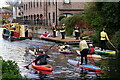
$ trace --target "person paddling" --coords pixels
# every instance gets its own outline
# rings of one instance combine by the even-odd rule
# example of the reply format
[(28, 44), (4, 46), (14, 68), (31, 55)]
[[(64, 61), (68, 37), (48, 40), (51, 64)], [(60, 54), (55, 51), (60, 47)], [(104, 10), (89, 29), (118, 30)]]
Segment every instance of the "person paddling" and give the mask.
[(35, 62), (36, 65), (46, 65), (47, 63), (47, 58), (51, 58), (46, 54), (45, 53), (44, 51), (40, 49), (40, 51), (38, 48), (37, 53), (37, 55), (40, 55), (32, 62)]
[(101, 50), (105, 50), (106, 48), (106, 42), (110, 40), (109, 39), (107, 33), (105, 32), (105, 28), (102, 28), (104, 29), (100, 32), (100, 36), (101, 46)]
[(89, 48), (86, 41), (82, 39), (84, 38), (80, 37), (80, 43), (79, 44), (81, 56), (81, 64), (80, 65), (84, 64), (83, 63), (83, 56), (85, 59), (85, 64), (87, 64), (87, 56), (89, 49), (87, 48)]

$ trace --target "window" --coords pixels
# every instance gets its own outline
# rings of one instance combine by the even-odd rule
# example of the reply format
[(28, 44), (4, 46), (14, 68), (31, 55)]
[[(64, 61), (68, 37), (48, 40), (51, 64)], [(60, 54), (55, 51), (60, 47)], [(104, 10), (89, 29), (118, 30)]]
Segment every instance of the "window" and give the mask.
[(34, 2), (34, 9), (35, 7), (35, 0), (34, 0), (33, 4)]
[(29, 1), (29, 10), (30, 8), (31, 3)]
[(68, 13), (64, 13), (63, 16), (68, 17), (72, 16), (73, 14)]
[(53, 5), (55, 5), (56, 0), (53, 0)]
[(37, 4), (37, 8), (39, 5), (38, 0), (36, 2)]
[(55, 12), (53, 12), (53, 24), (55, 21)]
[(31, 3), (31, 9), (32, 7), (32, 1)]
[(51, 19), (50, 14), (49, 12), (49, 19)]
[(42, 5), (42, 0), (40, 0), (40, 8)]
[(28, 7), (27, 8), (27, 3), (26, 6), (26, 11)]
[(49, 0), (48, 4), (50, 5), (50, 0)]
[(69, 4), (70, 2), (70, 0), (64, 0), (64, 3)]

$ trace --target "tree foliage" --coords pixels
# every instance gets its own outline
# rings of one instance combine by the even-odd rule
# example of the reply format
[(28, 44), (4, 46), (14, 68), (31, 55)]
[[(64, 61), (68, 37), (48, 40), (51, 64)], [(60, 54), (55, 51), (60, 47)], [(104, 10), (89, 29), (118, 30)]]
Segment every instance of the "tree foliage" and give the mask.
[[(9, 79), (12, 79), (12, 80), (25, 80), (25, 79), (22, 78), (21, 74), (20, 74), (19, 68), (17, 64), (15, 61), (11, 61), (11, 60), (5, 61), (5, 60), (0, 60), (0, 61), (2, 61), (2, 80), (9, 80)], [(27, 79), (26, 80), (27, 80)]]
[[(88, 25), (92, 25), (91, 26), (96, 28), (96, 35), (94, 35), (94, 40), (97, 42), (99, 42), (99, 38), (100, 38), (98, 34), (99, 34), (103, 27), (107, 28), (106, 29), (107, 34), (108, 33), (110, 40), (114, 43), (112, 44), (116, 44), (114, 45), (119, 49), (120, 42), (119, 41), (120, 39), (118, 35), (119, 35), (119, 31), (118, 31), (120, 28), (120, 17), (119, 19), (120, 15), (120, 2), (94, 2), (92, 3), (88, 3), (88, 4), (85, 11), (85, 18)], [(110, 44), (109, 45), (110, 47)]]
[(68, 36), (72, 35), (74, 27), (77, 23), (77, 25), (81, 25), (85, 22), (84, 17), (84, 15), (82, 14), (80, 15), (74, 15), (70, 17), (64, 18), (61, 20), (60, 24), (65, 24), (66, 25), (66, 29), (68, 34), (66, 35), (70, 35)]
[(118, 30), (119, 27), (120, 29), (119, 25), (120, 27), (120, 22), (119, 24), (120, 20), (120, 17), (119, 19), (120, 15), (120, 2), (111, 2), (113, 3), (109, 2), (96, 2), (92, 3), (89, 3), (85, 11), (86, 15), (86, 20), (90, 26), (91, 24), (92, 26), (100, 29), (104, 27), (105, 25), (107, 29), (108, 28), (113, 29), (115, 30)]

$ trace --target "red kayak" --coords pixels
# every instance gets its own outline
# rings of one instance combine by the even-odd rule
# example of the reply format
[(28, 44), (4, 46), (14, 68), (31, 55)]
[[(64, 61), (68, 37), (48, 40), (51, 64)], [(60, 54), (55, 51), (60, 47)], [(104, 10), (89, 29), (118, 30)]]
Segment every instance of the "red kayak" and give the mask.
[(45, 65), (36, 65), (33, 61), (32, 66), (36, 71), (53, 71), (53, 67), (49, 64)]

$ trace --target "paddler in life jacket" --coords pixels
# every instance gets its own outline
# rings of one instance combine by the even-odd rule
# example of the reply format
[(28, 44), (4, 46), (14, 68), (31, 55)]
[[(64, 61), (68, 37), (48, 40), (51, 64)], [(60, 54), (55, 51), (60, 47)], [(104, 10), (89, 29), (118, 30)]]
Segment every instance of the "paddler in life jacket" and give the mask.
[(43, 50), (44, 49), (38, 49), (37, 51), (37, 55), (40, 55), (32, 62), (35, 62), (36, 65), (46, 65), (47, 63), (47, 58), (51, 58), (46, 54), (45, 53)]
[(56, 37), (56, 32), (57, 30), (55, 24), (53, 22), (52, 29), (53, 33), (53, 37)]
[(93, 45), (94, 44), (89, 44), (89, 54), (95, 54), (95, 49)]
[(79, 36), (79, 28), (76, 24), (74, 28), (74, 29), (76, 40), (80, 39), (78, 38)]
[(65, 24), (62, 24), (61, 29), (60, 27), (60, 32), (63, 40), (64, 38), (65, 40), (65, 33), (66, 29), (64, 28), (66, 28)]
[(102, 50), (106, 49), (106, 45), (107, 39), (109, 42), (109, 39), (107, 33), (105, 32), (105, 28), (103, 28), (103, 30), (100, 34), (101, 47), (101, 51)]

